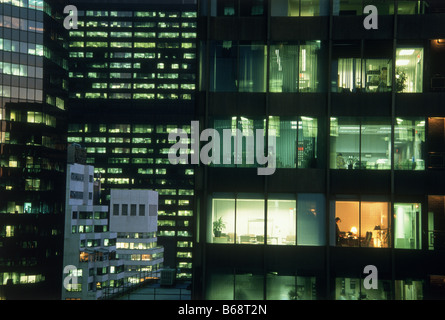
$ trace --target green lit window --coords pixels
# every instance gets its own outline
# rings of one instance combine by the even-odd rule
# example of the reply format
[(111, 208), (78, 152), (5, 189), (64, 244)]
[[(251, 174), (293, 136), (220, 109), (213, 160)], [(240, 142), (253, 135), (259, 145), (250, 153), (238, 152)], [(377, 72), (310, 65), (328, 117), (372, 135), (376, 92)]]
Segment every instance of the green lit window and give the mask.
[(193, 53), (184, 53), (183, 58), (186, 59), (195, 59), (196, 55)]
[(188, 43), (183, 43), (182, 42), (181, 47), (185, 49), (195, 48), (195, 44), (194, 43), (190, 43), (186, 42)]
[(156, 33), (154, 32), (134, 32), (134, 37), (150, 38), (154, 38), (156, 37)]
[(108, 16), (108, 11), (95, 11), (89, 10), (87, 11), (86, 12), (86, 16), (99, 17), (103, 16), (106, 17)]
[(132, 37), (132, 33), (130, 32), (110, 32), (110, 36), (113, 37)]
[(70, 37), (84, 37), (84, 32), (82, 31), (70, 31), (69, 33)]
[(87, 34), (87, 37), (108, 37), (108, 33), (106, 32), (93, 31), (89, 31), (85, 34)]
[(84, 53), (82, 52), (70, 52), (69, 55), (70, 58), (82, 58), (84, 57)]
[(182, 12), (181, 15), (181, 17), (186, 18), (196, 18), (197, 16), (197, 12)]
[(156, 57), (155, 53), (134, 53), (134, 58), (136, 59), (140, 58), (141, 59), (154, 59)]
[(84, 47), (84, 42), (82, 41), (73, 41), (71, 42), (70, 42), (69, 46), (72, 47)]
[(157, 77), (159, 78), (157, 79), (178, 79), (179, 75), (178, 73), (158, 73)]
[(107, 173), (115, 174), (119, 174), (122, 173), (122, 168), (108, 168), (107, 171)]
[(181, 27), (184, 28), (196, 28), (197, 26), (196, 22), (182, 22)]
[(135, 42), (134, 45), (135, 48), (153, 48), (155, 47), (155, 43), (153, 42)]
[(86, 93), (85, 94), (85, 98), (94, 99), (103, 98), (107, 98), (107, 94), (105, 93), (94, 93), (88, 92)]
[(132, 17), (132, 15), (133, 15), (131, 11), (110, 11), (110, 16), (113, 17)]
[(394, 131), (395, 144), (394, 153), (394, 169), (399, 170), (425, 170), (424, 150), (425, 140), (425, 118), (412, 118), (398, 117), (396, 119), (396, 123)]
[(98, 22), (96, 21), (89, 21), (86, 23), (86, 27), (96, 27), (98, 26)]
[(179, 189), (178, 191), (178, 195), (185, 195), (192, 196), (194, 195), (194, 191), (193, 189), (187, 190), (189, 189)]
[(158, 34), (158, 38), (177, 38), (179, 37), (179, 33), (175, 32), (161, 32)]
[(136, 99), (153, 99), (155, 98), (155, 94), (153, 93), (135, 93), (134, 95), (133, 93), (133, 98)]
[(145, 12), (137, 11), (139, 12), (135, 12), (135, 16), (138, 17), (156, 17), (156, 12)]
[(147, 144), (145, 143), (151, 143), (151, 138), (143, 137), (134, 137), (136, 138), (132, 138), (132, 143), (138, 144), (141, 143)]
[(108, 47), (108, 43), (106, 42), (87, 42), (86, 45), (86, 47), (92, 47), (96, 48), (101, 47)]
[(112, 62), (111, 64), (110, 62), (110, 68), (131, 68), (131, 63), (116, 62)]
[(183, 38), (196, 38), (197, 34), (196, 32), (183, 32), (182, 35)]
[(404, 48), (398, 48), (396, 51), (397, 58), (396, 59), (396, 88), (397, 92), (410, 93), (419, 93), (423, 92), (423, 67), (424, 55), (423, 48), (419, 47), (408, 47)]
[(142, 168), (138, 168), (138, 174), (153, 174), (153, 169)]
[(132, 43), (130, 42), (111, 42), (110, 45), (110, 47), (115, 48), (130, 48), (132, 47)]
[(195, 88), (195, 84), (181, 84), (181, 89), (190, 90), (194, 90)]
[(164, 168), (160, 168), (155, 170), (156, 174), (163, 175), (165, 175), (167, 172), (168, 171)]
[(155, 88), (155, 84), (151, 83), (135, 83), (134, 85), (133, 83), (133, 88), (136, 89), (153, 89)]
[(154, 22), (135, 22), (134, 25), (136, 27), (148, 28), (152, 28), (156, 26), (156, 23)]
[(120, 58), (131, 59), (132, 57), (132, 53), (130, 52), (112, 52), (110, 56), (112, 58)]
[(106, 90), (107, 86), (107, 83), (92, 83), (92, 88), (97, 89), (103, 89), (105, 88)]

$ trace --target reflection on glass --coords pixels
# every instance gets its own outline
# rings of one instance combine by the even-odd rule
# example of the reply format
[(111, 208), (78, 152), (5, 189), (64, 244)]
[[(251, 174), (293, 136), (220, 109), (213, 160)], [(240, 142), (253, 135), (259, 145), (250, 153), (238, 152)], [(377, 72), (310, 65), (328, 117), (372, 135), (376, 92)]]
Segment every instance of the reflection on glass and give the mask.
[(395, 280), (395, 299), (398, 300), (423, 300), (423, 281), (413, 280)]
[(398, 9), (397, 11), (399, 15), (406, 15), (423, 14), (425, 11), (425, 5), (426, 5), (424, 1), (410, 0), (398, 0)]
[(325, 245), (326, 240), (325, 235), (325, 199), (323, 194), (298, 194), (297, 203), (297, 236), (298, 234), (297, 243), (299, 245), (308, 245), (321, 246)]
[(272, 135), (276, 137), (276, 162), (277, 168), (296, 168), (297, 147), (298, 121), (294, 120), (291, 118), (283, 119), (283, 117), (273, 116), (269, 118), (269, 135)]
[(205, 281), (206, 287), (206, 300), (233, 300), (234, 286), (234, 275), (230, 272), (213, 271), (209, 271), (209, 276), (207, 277), (207, 281)]
[(355, 278), (336, 278), (335, 299), (338, 300), (391, 300), (391, 292), (390, 281), (378, 280), (377, 289), (367, 289), (364, 287), (364, 283), (363, 279)]
[(321, 61), (322, 57), (321, 46), (321, 41), (308, 41), (300, 45), (299, 66), (299, 92), (319, 92), (321, 79), (319, 77), (319, 73), (322, 68)]
[(302, 277), (288, 276), (280, 275), (276, 273), (268, 273), (266, 277), (266, 300), (316, 300), (316, 277)]
[(406, 249), (421, 249), (421, 203), (394, 203), (394, 222), (395, 226), (394, 238), (395, 248)]
[(235, 274), (235, 285), (234, 300), (263, 300), (264, 284), (264, 277), (261, 275), (257, 275), (250, 273), (245, 273), (241, 274)]
[(266, 86), (266, 73), (267, 69), (266, 65), (267, 61), (267, 49), (265, 45), (252, 43), (253, 44), (240, 44), (239, 49), (239, 92), (265, 92)]
[(270, 46), (270, 55), (269, 88), (270, 92), (321, 92), (323, 87), (322, 79), (320, 74), (323, 68), (323, 52), (321, 40), (303, 42), (299, 45), (293, 44), (278, 44)]
[(270, 92), (297, 92), (298, 78), (298, 45), (289, 45), (282, 44), (278, 45), (270, 45), (270, 63), (269, 88)]
[(398, 48), (396, 51), (396, 88), (397, 92), (410, 93), (421, 93), (423, 90), (423, 48), (417, 47), (412, 47), (408, 48)]
[(317, 165), (318, 152), (317, 148), (318, 128), (318, 122), (316, 118), (309, 117), (287, 118), (281, 118), (277, 116), (269, 116), (269, 135), (276, 137), (276, 160), (277, 168), (294, 168), (298, 165), (298, 168), (315, 168)]
[[(225, 167), (232, 167), (236, 166), (241, 167), (259, 167), (256, 148), (258, 147), (257, 142), (261, 141), (262, 137), (257, 134), (257, 130), (263, 130), (265, 133), (265, 119), (254, 119), (241, 116), (242, 117), (232, 117), (228, 119), (220, 119), (218, 118), (213, 120), (213, 128), (219, 133), (219, 142), (220, 158), (217, 164), (212, 162), (212, 166)], [(262, 141), (264, 147), (265, 145), (266, 141)], [(259, 150), (258, 152), (260, 153), (265, 151)]]
[(425, 170), (424, 152), (425, 136), (425, 119), (421, 118), (415, 119), (397, 118), (395, 128), (394, 157), (394, 169), (399, 170)]
[(210, 73), (210, 91), (223, 92), (237, 92), (237, 45), (230, 41), (219, 41), (212, 43), (210, 51), (210, 65), (209, 69)]
[(428, 245), (430, 250), (441, 250), (445, 249), (445, 196), (428, 196)]

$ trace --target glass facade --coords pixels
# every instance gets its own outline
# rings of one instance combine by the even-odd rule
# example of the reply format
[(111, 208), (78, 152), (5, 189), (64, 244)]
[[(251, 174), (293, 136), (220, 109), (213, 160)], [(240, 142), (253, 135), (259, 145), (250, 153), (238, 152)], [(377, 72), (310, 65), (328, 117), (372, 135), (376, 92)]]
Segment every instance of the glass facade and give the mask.
[[(102, 191), (101, 200), (105, 204), (109, 199), (109, 190), (113, 188), (144, 188), (148, 186), (158, 192), (159, 196), (158, 225), (158, 239), (173, 243), (170, 251), (177, 263), (192, 261), (192, 257), (194, 202), (194, 166), (180, 163), (176, 167), (170, 164), (168, 157), (169, 146), (168, 133), (177, 125), (167, 125), (140, 123), (125, 124), (95, 123), (70, 123), (68, 130), (68, 142), (81, 144), (86, 147), (87, 155), (86, 161), (95, 166), (95, 174), (100, 177)], [(188, 264), (180, 275), (184, 278), (191, 278), (191, 269)], [(131, 207), (122, 208), (122, 214), (132, 215)], [(190, 125), (186, 125), (182, 128), (190, 134)], [(188, 244), (186, 245), (177, 246), (177, 242)]]
[(391, 246), (390, 209), (390, 202), (361, 201), (334, 201), (335, 218), (331, 223), (331, 231), (334, 227), (337, 230), (331, 234), (336, 237), (334, 242), (331, 238), (331, 245), (335, 243), (336, 246), (349, 247), (363, 247), (386, 248)]
[(391, 169), (391, 126), (390, 119), (370, 119), (372, 118), (362, 119), (341, 117), (337, 118), (333, 117), (331, 119), (330, 138), (331, 150), (330, 165), (331, 169), (358, 169), (381, 170), (387, 170)]
[[(65, 195), (66, 135), (65, 129), (66, 116), (65, 112), (68, 93), (67, 80), (68, 75), (67, 54), (64, 45), (66, 34), (60, 20), (55, 17), (60, 15), (63, 9), (60, 4), (50, 1), (20, 0), (18, 1), (1, 1), (0, 8), (0, 213), (0, 299), (57, 299), (60, 295), (60, 285), (59, 278), (62, 262), (63, 240), (63, 224)], [(10, 285), (10, 291), (4, 291), (5, 285)]]
[(325, 68), (326, 56), (325, 58), (326, 51), (324, 45), (320, 40), (302, 42), (299, 44), (291, 44), (283, 43), (270, 45), (270, 53), (269, 92), (324, 92), (324, 85), (323, 68)]
[(212, 209), (209, 213), (211, 225), (208, 229), (207, 242), (214, 243), (283, 245), (307, 245), (320, 246), (325, 244), (324, 230), (325, 226), (325, 219), (324, 196), (320, 194), (298, 194), (297, 198), (294, 196), (282, 194), (270, 194), (266, 201), (256, 194), (239, 194), (236, 198), (232, 195), (219, 195), (215, 194), (212, 200)]
[(325, 16), (329, 15), (329, 0), (280, 0), (276, 1), (271, 1), (271, 16), (284, 17), (299, 17), (297, 16), (306, 17), (321, 16)]
[(78, 30), (70, 31), (70, 56), (72, 64), (70, 76), (74, 89), (70, 91), (70, 99), (125, 99), (148, 100), (170, 100), (191, 101), (194, 97), (196, 76), (194, 72), (196, 55), (196, 11), (172, 11), (168, 10), (136, 11), (126, 11), (124, 16), (121, 11), (87, 11), (79, 11)]

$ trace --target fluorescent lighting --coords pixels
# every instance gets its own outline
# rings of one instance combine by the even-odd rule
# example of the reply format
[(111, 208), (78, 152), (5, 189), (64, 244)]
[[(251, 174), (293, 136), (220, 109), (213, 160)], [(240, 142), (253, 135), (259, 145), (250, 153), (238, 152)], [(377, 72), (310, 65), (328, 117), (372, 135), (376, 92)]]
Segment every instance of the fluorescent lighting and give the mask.
[(402, 49), (404, 50), (400, 50), (399, 55), (402, 56), (412, 55), (413, 54), (415, 50), (413, 49)]
[(409, 64), (410, 62), (410, 60), (397, 60), (396, 63), (397, 66), (405, 66)]

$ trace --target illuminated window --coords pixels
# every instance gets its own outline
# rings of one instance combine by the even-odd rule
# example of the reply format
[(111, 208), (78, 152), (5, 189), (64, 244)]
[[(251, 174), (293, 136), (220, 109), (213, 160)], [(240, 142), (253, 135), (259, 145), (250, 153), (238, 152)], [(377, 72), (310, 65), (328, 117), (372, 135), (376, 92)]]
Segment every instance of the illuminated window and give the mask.
[(395, 87), (397, 92), (410, 93), (415, 92), (419, 93), (423, 92), (423, 65), (424, 57), (423, 48), (419, 47), (408, 47), (404, 48), (397, 48), (396, 53), (396, 80)]
[(333, 169), (356, 169), (389, 170), (391, 167), (391, 156), (389, 153), (391, 141), (391, 124), (389, 119), (371, 118), (362, 119), (354, 118), (345, 118), (331, 118), (331, 140), (332, 154), (330, 167)]
[(394, 242), (395, 248), (406, 249), (421, 249), (421, 203), (394, 203)]

